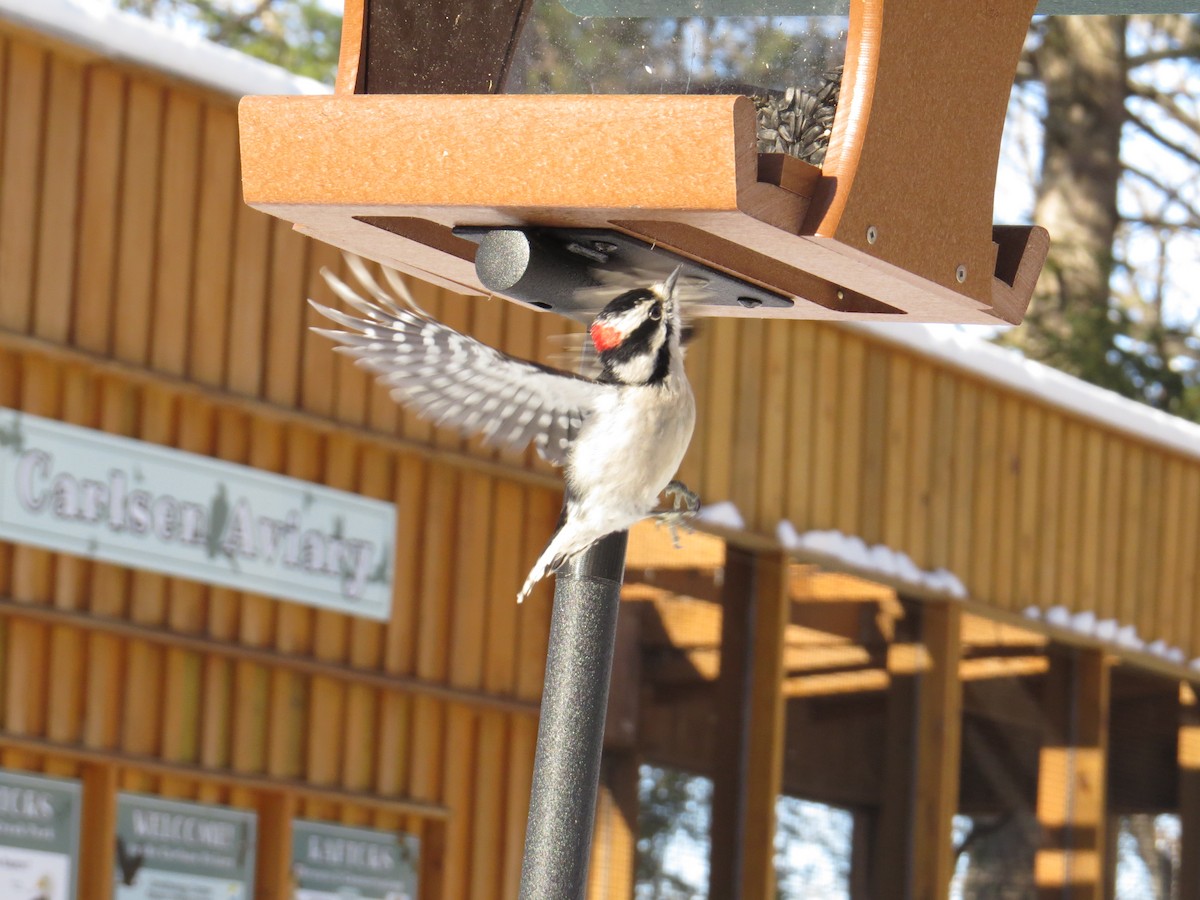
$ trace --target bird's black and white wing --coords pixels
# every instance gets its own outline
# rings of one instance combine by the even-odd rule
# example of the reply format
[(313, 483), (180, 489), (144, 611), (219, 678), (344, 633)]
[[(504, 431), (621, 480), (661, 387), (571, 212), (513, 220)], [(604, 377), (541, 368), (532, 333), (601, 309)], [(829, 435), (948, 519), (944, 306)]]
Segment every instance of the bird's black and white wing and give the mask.
[(343, 345), (336, 349), (354, 357), (358, 364), (375, 373), (393, 398), (439, 426), (453, 427), (467, 436), (482, 435), (487, 442), (519, 451), (532, 441), (540, 454), (552, 464), (563, 465), (568, 448), (597, 398), (614, 387), (506, 355), (429, 317), (414, 304), (398, 279), (388, 278), (389, 283), (412, 309), (403, 309), (378, 284), (360, 260), (347, 257), (352, 270), (372, 299), (364, 298), (326, 269), (322, 274), (338, 296), (362, 316), (350, 315), (309, 300), (320, 313), (348, 330), (313, 329)]

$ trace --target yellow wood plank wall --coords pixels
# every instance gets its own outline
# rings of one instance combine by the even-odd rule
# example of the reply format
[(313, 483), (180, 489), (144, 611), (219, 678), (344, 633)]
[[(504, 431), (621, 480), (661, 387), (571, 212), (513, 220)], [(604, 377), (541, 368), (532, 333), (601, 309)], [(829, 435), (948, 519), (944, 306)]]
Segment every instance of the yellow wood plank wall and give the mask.
[[(1144, 638), (1162, 637), (1197, 656), (1200, 650), (1188, 600), (1196, 579), (1191, 525), (1200, 466), (1195, 459), (1120, 435), (852, 331), (806, 323), (709, 320), (688, 360), (702, 407), (698, 430), (682, 475), (709, 501), (733, 499), (753, 529), (770, 534), (781, 517), (802, 528), (836, 528), (903, 549), (923, 566), (952, 568), (977, 597), (1008, 609), (1060, 603), (1137, 625)], [(213, 388), (478, 456), (495, 454), (433, 429), (393, 405), (384, 392), (305, 327), (316, 320), (301, 298), (333, 299), (317, 273), (322, 266), (345, 271), (338, 254), (241, 205), (233, 101), (106, 62), (73, 57), (11, 34), (3, 42), (0, 220), (0, 328), (74, 347)], [(498, 301), (469, 301), (418, 285), (419, 300), (447, 322), (519, 354), (551, 359), (563, 321)], [(435, 477), (423, 487), (432, 502), (456, 505), (471, 500)], [(527, 456), (503, 461), (536, 469), (542, 465)], [(447, 662), (425, 659), (436, 670)]]
[[(515, 897), (549, 615), (548, 583), (520, 608), (514, 603), (527, 556), (535, 554), (558, 514), (559, 494), (551, 487), (396, 450), (395, 443), (366, 431), (273, 417), (213, 401), (196, 389), (127, 376), (101, 365), (12, 348), (0, 349), (0, 405), (292, 475), (397, 503), (400, 519), (394, 612), (387, 622), (366, 621), (247, 593), (99, 563), (18, 544), (0, 544), (0, 764), (78, 775), (80, 759), (118, 764), (120, 788), (255, 807), (262, 794), (308, 785), (295, 810), (302, 816), (409, 830), (422, 835), (437, 865), (427, 874), (444, 882), (447, 897)], [(230, 774), (232, 786), (210, 776)]]

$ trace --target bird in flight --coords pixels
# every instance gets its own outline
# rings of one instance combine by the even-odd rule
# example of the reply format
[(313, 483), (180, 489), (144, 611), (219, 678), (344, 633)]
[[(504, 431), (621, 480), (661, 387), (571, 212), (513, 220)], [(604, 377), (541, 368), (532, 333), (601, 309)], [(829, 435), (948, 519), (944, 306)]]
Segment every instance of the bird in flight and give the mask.
[(698, 497), (673, 478), (689, 445), (695, 422), (695, 402), (684, 368), (681, 311), (677, 293), (678, 269), (660, 283), (626, 290), (608, 301), (592, 322), (588, 333), (597, 355), (599, 374), (592, 379), (513, 357), (436, 321), (416, 305), (398, 275), (384, 269), (390, 292), (382, 287), (359, 258), (346, 258), (366, 297), (325, 269), (322, 275), (354, 315), (309, 301), (320, 313), (343, 329), (313, 329), (339, 343), (338, 349), (375, 374), (394, 399), (434, 423), (515, 451), (532, 443), (543, 458), (564, 469), (565, 500), (558, 526), (518, 594), (520, 603), (536, 583), (605, 535), (626, 529), (655, 512), (660, 493), (673, 497), (673, 509), (658, 513), (672, 523), (698, 510)]

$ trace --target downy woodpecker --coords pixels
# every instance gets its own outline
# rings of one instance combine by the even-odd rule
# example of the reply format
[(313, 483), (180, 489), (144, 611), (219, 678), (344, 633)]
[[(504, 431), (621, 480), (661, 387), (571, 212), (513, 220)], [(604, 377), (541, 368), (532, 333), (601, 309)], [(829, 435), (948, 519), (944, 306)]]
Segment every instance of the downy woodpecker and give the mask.
[(371, 299), (364, 298), (327, 270), (322, 272), (335, 293), (362, 316), (357, 317), (309, 301), (323, 315), (348, 330), (313, 329), (341, 344), (336, 348), (376, 375), (394, 399), (435, 423), (510, 449), (522, 449), (532, 441), (543, 459), (564, 467), (566, 498), (558, 527), (520, 590), (518, 603), (528, 595), (534, 584), (603, 536), (626, 529), (654, 512), (659, 495), (665, 491), (675, 497), (675, 508), (693, 514), (698, 506), (696, 495), (672, 479), (689, 445), (695, 421), (694, 397), (684, 370), (680, 303), (676, 297), (678, 269), (660, 284), (626, 291), (607, 303), (591, 324), (589, 335), (598, 355), (600, 373), (594, 380), (511, 357), (432, 319), (413, 302), (402, 282), (388, 272), (390, 289), (410, 308), (403, 308), (375, 280), (359, 259), (348, 259), (352, 270)]

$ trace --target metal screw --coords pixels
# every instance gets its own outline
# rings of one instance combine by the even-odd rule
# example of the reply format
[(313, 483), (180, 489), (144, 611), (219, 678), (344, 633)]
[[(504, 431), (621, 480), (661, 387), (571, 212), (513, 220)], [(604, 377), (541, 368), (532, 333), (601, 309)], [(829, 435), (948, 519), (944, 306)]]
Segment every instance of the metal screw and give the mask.
[(866, 237), (869, 244), (875, 244), (878, 238), (878, 230), (876, 226), (870, 224), (866, 231)]
[(838, 301), (844, 301), (845, 297), (843, 289), (838, 289), (836, 293), (836, 297)]
[(743, 307), (750, 309), (756, 308), (761, 306), (763, 302), (761, 299), (755, 297), (745, 296), (739, 296), (736, 301)]
[(956, 268), (956, 280), (960, 283), (964, 283), (967, 277), (967, 269), (965, 265), (961, 264)]

